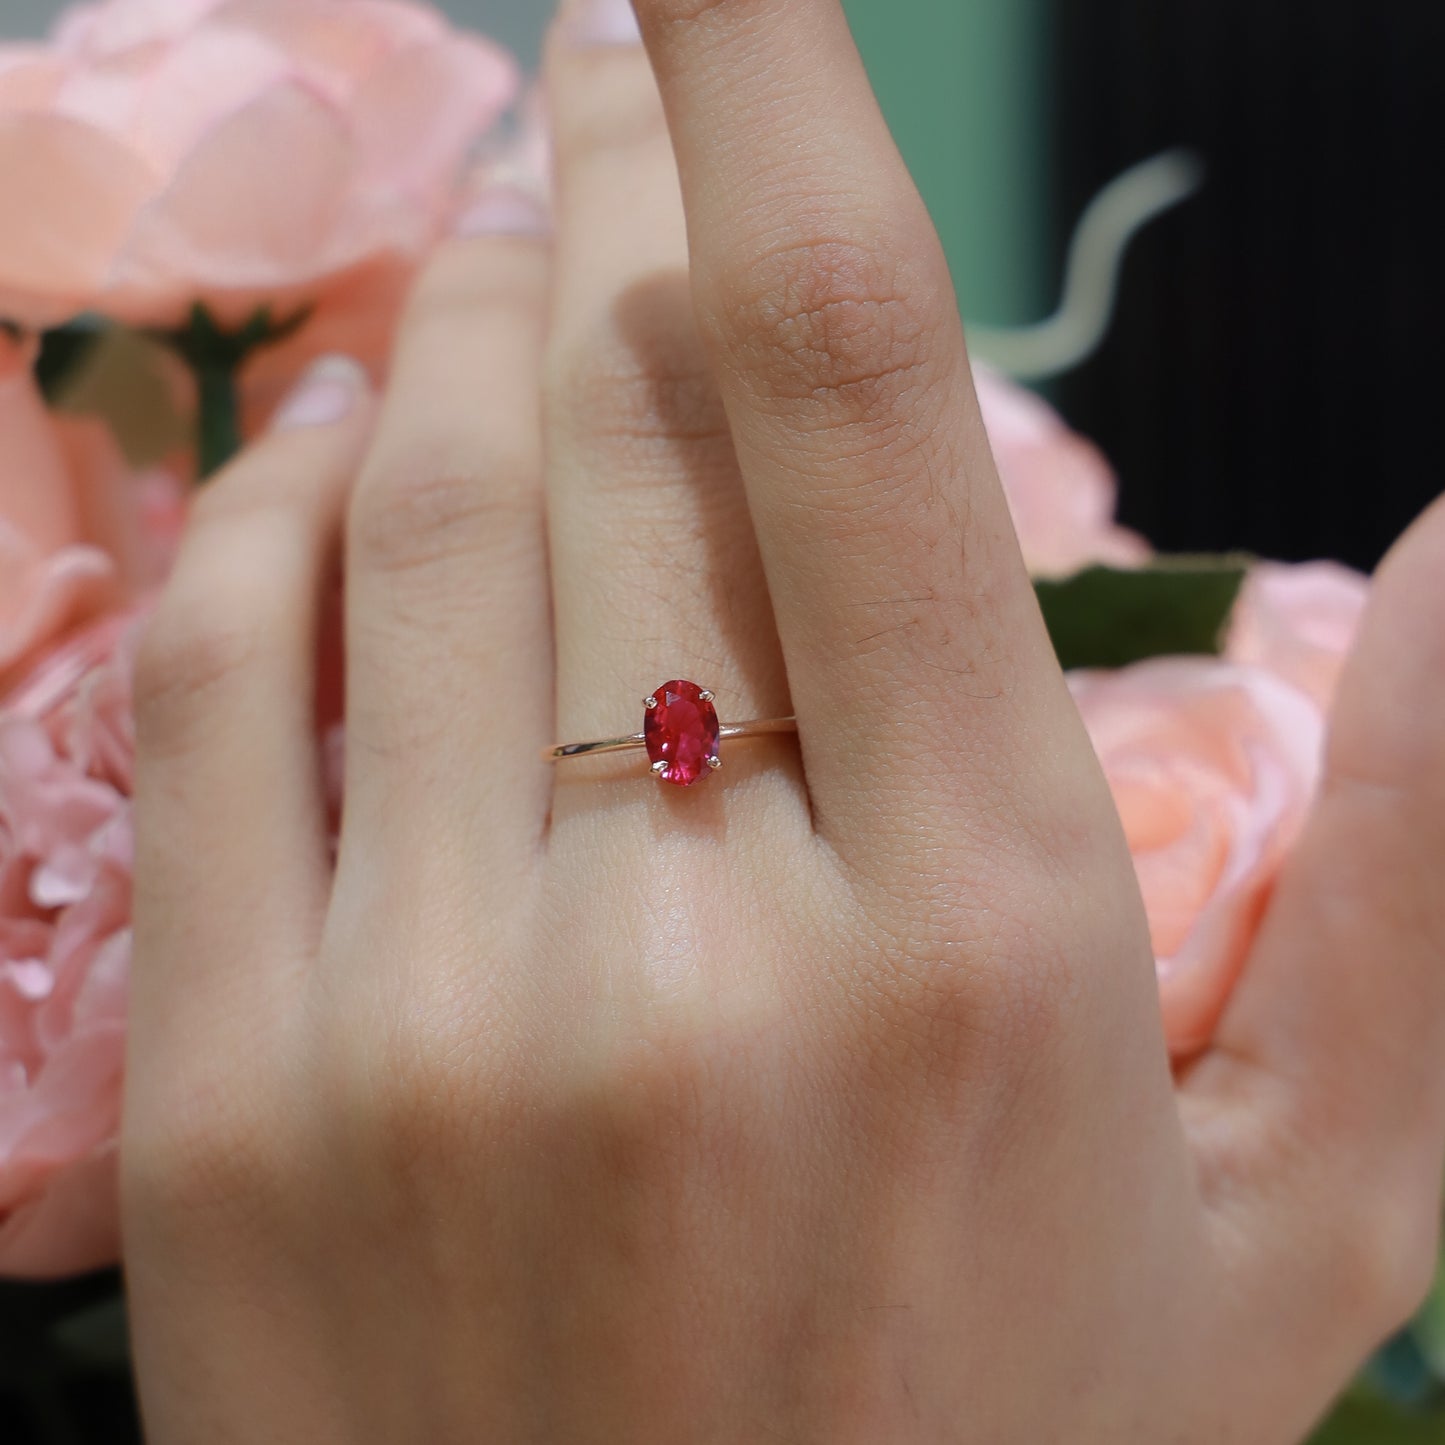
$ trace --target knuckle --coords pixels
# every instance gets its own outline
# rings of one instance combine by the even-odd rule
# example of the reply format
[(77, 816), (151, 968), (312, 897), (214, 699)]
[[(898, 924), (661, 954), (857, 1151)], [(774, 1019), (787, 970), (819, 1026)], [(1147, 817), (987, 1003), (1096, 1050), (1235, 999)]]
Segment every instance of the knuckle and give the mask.
[(570, 163), (589, 163), (615, 156), (618, 163), (634, 165), (637, 150), (670, 145), (666, 121), (645, 53), (635, 47), (597, 47), (590, 50), (571, 49), (566, 59), (583, 83), (569, 85), (565, 90), (566, 102), (556, 112), (557, 144)]
[[(1056, 951), (1042, 944), (1028, 923), (973, 920), (971, 933), (938, 943), (924, 955), (918, 976), (919, 996), (934, 1003), (932, 1010), (920, 1011), (940, 1045), (939, 1052), (944, 1059), (955, 1057), (958, 1065), (984, 1058), (995, 1075), (1003, 1065), (1014, 1078), (1020, 1065), (1031, 1069), (1033, 1060), (1055, 1049), (1064, 1026)], [(968, 1072), (955, 1066), (952, 1073)]]
[(388, 995), (383, 1005), (387, 1026), (381, 1031), (370, 1016), (343, 1015), (331, 1046), (317, 1051), (311, 1088), (330, 1148), (366, 1175), (394, 1181), (399, 1191), (425, 1191), (478, 1153), (517, 1094), (516, 1061), (524, 1051), (508, 1042), (513, 1031), (505, 1017), (483, 1005), (458, 1010), (450, 990), (423, 988), (408, 996)]
[(317, 466), (314, 454), (301, 454), (312, 438), (307, 429), (274, 432), (244, 452), (193, 493), (187, 504), (186, 535), (208, 548), (252, 542), (259, 547), (275, 536), (295, 533), (299, 523), (309, 529), (315, 526), (318, 505), (332, 489), (332, 477), (326, 468)]
[[(522, 328), (539, 323), (544, 305), (546, 269), (542, 259), (523, 248), (502, 250), (490, 246), (482, 261), (475, 246), (463, 240), (451, 240), (441, 244), (415, 283), (407, 299), (401, 335), (408, 349), (432, 352), (477, 317), (514, 318)], [(528, 239), (508, 237), (510, 243)]]
[(133, 688), (137, 744), (143, 750), (164, 752), (192, 735), (194, 720), (208, 712), (248, 672), (263, 649), (264, 624), (246, 601), (233, 602), (218, 590), (184, 602), (168, 597), (145, 626), (135, 658)]
[(696, 1167), (705, 1152), (720, 1171), (735, 1133), (727, 1100), (738, 1100), (740, 1080), (719, 1078), (727, 1069), (728, 1048), (695, 1025), (678, 1022), (652, 1028), (647, 1038), (616, 1044), (583, 1075), (570, 1080), (561, 1106), (566, 1118), (565, 1135), (585, 1151), (605, 1190), (633, 1189), (659, 1199), (667, 1194), (667, 1182), (684, 1169)]
[(882, 969), (873, 971), (874, 987), (883, 997), (878, 1012), (887, 1026), (880, 1035), (880, 1046), (889, 1053), (888, 1071), (916, 1082), (921, 1074), (925, 1094), (936, 1099), (979, 1099), (978, 1086), (1010, 1091), (1045, 1058), (1052, 1057), (1066, 1024), (1064, 994), (1058, 983), (1058, 952), (1027, 919), (995, 910), (968, 910), (941, 894), (922, 912), (913, 904), (914, 921), (902, 942), (886, 942)]
[[(867, 855), (838, 855), (856, 916), (874, 920), (869, 957), (882, 950), (881, 967), (872, 970), (878, 986), (891, 997), (915, 1041), (929, 1037), (939, 1045), (937, 1052), (969, 1070), (984, 1059), (991, 1071), (1056, 1050), (1080, 993), (1080, 977), (1093, 960), (1118, 951), (1120, 930), (1117, 912), (1096, 903), (1118, 892), (1120, 860), (1109, 855), (1081, 870), (1076, 853), (1062, 854), (1051, 836), (1034, 834), (1040, 825), (1017, 809), (1012, 796), (990, 799), (980, 786), (971, 793), (979, 816), (962, 829), (953, 810), (920, 821), (910, 837)], [(972, 888), (960, 887), (963, 878), (976, 880)]]
[(480, 547), (515, 537), (520, 527), (530, 527), (537, 516), (536, 484), (529, 461), (499, 453), (483, 461), (465, 455), (466, 444), (450, 445), (443, 438), (399, 461), (384, 463), (362, 479), (348, 521), (348, 544), (357, 567), (394, 577), (436, 569), (455, 559), (474, 557)]
[(548, 433), (564, 437), (569, 448), (604, 464), (596, 468), (599, 482), (615, 478), (623, 486), (678, 474), (678, 453), (731, 451), (731, 437), (720, 393), (692, 326), (689, 302), (672, 288), (646, 302), (637, 297), (623, 336), (610, 320), (601, 331), (555, 347), (548, 357), (544, 377), (544, 408)]
[(893, 421), (935, 377), (939, 333), (948, 308), (937, 287), (919, 277), (898, 246), (884, 237), (875, 243), (849, 239), (813, 239), (781, 245), (744, 264), (732, 262), (711, 288), (701, 310), (704, 328), (725, 350), (741, 357), (744, 373), (758, 377), (769, 398), (791, 405), (815, 404), (826, 421), (877, 425)]
[(252, 1212), (274, 1191), (283, 1192), (290, 1174), (281, 1128), (256, 1098), (241, 1096), (232, 1083), (174, 1104), (158, 1117), (153, 1110), (143, 1134), (128, 1135), (120, 1155), (123, 1192), (128, 1210), (137, 1216), (190, 1223)]

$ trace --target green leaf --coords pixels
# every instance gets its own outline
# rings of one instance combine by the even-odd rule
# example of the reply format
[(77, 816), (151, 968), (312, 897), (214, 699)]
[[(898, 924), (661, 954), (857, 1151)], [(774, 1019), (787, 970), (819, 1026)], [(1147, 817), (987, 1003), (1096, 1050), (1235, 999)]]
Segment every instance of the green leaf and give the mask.
[(57, 1346), (81, 1365), (103, 1370), (123, 1371), (130, 1368), (131, 1357), (126, 1306), (123, 1294), (117, 1294), (66, 1317), (53, 1325), (52, 1336)]
[(1445, 1438), (1445, 1416), (1437, 1411), (1420, 1412), (1399, 1409), (1360, 1391), (1347, 1397), (1311, 1441), (1309, 1445), (1440, 1445)]
[(1415, 1321), (1413, 1333), (1418, 1346), (1439, 1380), (1445, 1385), (1445, 1254), (1442, 1254), (1433, 1291)]
[(1365, 1377), (1373, 1388), (1386, 1399), (1400, 1406), (1419, 1407), (1432, 1403), (1441, 1403), (1441, 1386), (1430, 1360), (1424, 1352), (1420, 1340), (1412, 1329), (1407, 1328), (1400, 1331), (1378, 1350), (1370, 1362)]
[(1157, 655), (1218, 654), (1226, 625), (1249, 566), (1249, 559), (1236, 556), (1166, 557), (1138, 570), (1093, 566), (1065, 579), (1036, 579), (1035, 588), (1060, 664), (1066, 669), (1089, 667), (1116, 668)]

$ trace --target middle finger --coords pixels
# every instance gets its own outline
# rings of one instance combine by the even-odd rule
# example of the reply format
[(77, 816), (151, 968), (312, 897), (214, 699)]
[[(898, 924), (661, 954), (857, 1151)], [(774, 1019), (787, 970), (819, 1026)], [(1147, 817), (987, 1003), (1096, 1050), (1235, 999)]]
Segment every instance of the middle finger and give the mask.
[(612, 8), (621, 24), (600, 24), (570, 9), (554, 28), (548, 48), (547, 81), (556, 151), (558, 232), (546, 389), (547, 487), (557, 645), (559, 719), (567, 738), (632, 731), (640, 725), (642, 697), (667, 678), (687, 677), (717, 692), (719, 709), (735, 718), (788, 711), (787, 690), (762, 568), (721, 398), (693, 321), (685, 224), (674, 158), (655, 81), (625, 5)]

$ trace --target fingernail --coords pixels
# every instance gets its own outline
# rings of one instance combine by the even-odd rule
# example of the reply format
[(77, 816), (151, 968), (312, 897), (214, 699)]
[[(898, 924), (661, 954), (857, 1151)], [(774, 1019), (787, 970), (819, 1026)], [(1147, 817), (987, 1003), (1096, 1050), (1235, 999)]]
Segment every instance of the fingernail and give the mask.
[(537, 236), (551, 231), (551, 156), (541, 92), (534, 90), (526, 99), (513, 130), (474, 156), (468, 177), (463, 184), (453, 229), (458, 236), (497, 235)]
[(321, 357), (312, 364), (278, 407), (272, 419), (271, 427), (280, 430), (330, 425), (340, 421), (350, 413), (369, 386), (369, 377), (361, 364), (346, 355), (332, 354)]
[(561, 31), (570, 42), (581, 45), (630, 45), (640, 43), (641, 35), (631, 0), (573, 0), (564, 7), (561, 19)]
[(547, 205), (525, 185), (507, 178), (500, 170), (483, 185), (459, 213), (454, 229), (457, 236), (507, 235), (526, 236), (545, 235), (550, 229), (550, 214)]

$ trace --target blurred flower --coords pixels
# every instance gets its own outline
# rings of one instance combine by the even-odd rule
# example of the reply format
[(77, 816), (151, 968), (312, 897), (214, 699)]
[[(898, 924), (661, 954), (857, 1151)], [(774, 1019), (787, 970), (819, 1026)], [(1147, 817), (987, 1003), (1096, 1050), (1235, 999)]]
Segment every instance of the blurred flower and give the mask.
[(1140, 882), (1156, 958), (1166, 1036), (1176, 1058), (1206, 1046), (1235, 984), (1281, 865), (1297, 838), (1317, 782), (1324, 732), (1324, 711), (1311, 695), (1265, 669), (1211, 658), (1157, 658), (1114, 672), (1078, 671), (1068, 680), (1114, 795)]
[[(116, 1167), (131, 952), (132, 798), (134, 753), (132, 681), (135, 650), (157, 594), (152, 592), (132, 610), (107, 616), (72, 634), (0, 695), (0, 1276), (43, 1277), (75, 1273), (114, 1263), (120, 1256)], [(318, 764), (323, 781), (333, 859), (339, 831), (344, 767), (342, 593), (338, 584), (329, 592), (323, 614), (317, 687)]]
[(1251, 569), (1234, 610), (1226, 651), (1230, 660), (1261, 665), (1308, 691), (1327, 710), (1368, 599), (1369, 579), (1340, 564), (1323, 561), (1303, 564), (1260, 562)]
[(184, 511), (181, 481), (165, 470), (130, 471), (106, 425), (97, 419), (53, 416), (46, 410), (31, 373), (31, 351), (0, 331), (0, 694), (15, 672), (69, 627), (128, 602), (162, 578), (178, 536)]
[[(292, 337), (256, 349), (245, 362), (240, 377), (246, 435), (254, 435), (310, 364), (326, 355), (339, 354), (355, 358), (367, 368), (375, 384), (383, 386), (390, 361), (396, 327), (414, 268), (389, 262), (362, 270), (333, 289)], [(515, 109), (515, 125), (499, 124), (476, 150), (457, 185), (447, 219), (447, 229), (473, 204), (477, 192), (504, 182), (551, 201), (551, 146), (540, 88), (534, 85), (521, 97)]]
[(132, 850), (130, 807), (133, 749), (130, 675), (142, 611), (107, 616), (70, 637), (0, 702), (0, 1274), (39, 1277), (78, 1272), (116, 1262), (119, 1249), (115, 1144), (119, 1126), (129, 966)]
[(985, 426), (1027, 566), (1034, 575), (1063, 576), (1095, 562), (1130, 567), (1148, 559), (1151, 549), (1142, 538), (1114, 523), (1115, 481), (1109, 465), (1094, 445), (1068, 427), (1040, 397), (1010, 382), (986, 366), (974, 364), (974, 380)]
[(223, 325), (237, 325), (265, 304), (278, 312), (311, 304), (366, 269), (420, 252), (446, 218), (458, 169), (469, 146), (512, 100), (517, 85), (514, 64), (498, 47), (451, 29), (437, 10), (404, 0), (104, 0), (67, 11), (46, 46), (0, 46), (0, 173), (6, 177), (6, 225), (0, 233), (0, 314), (39, 327), (92, 308), (137, 325), (179, 326), (198, 301)]

